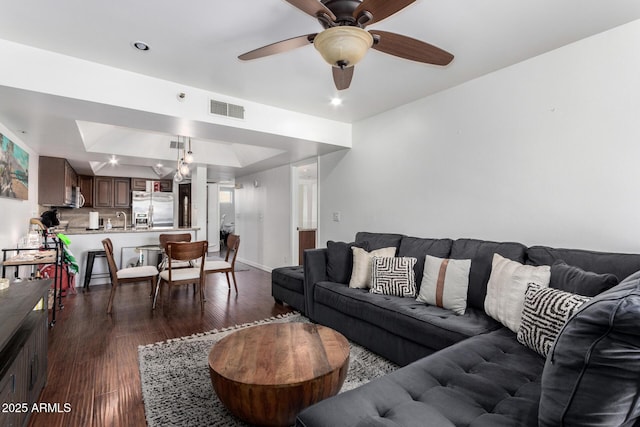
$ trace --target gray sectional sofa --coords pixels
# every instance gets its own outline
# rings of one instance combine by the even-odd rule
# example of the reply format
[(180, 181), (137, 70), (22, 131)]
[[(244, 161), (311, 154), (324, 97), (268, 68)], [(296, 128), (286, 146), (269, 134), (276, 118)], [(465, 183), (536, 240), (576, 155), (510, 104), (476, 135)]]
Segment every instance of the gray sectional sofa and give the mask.
[[(466, 239), (426, 239), (393, 234), (359, 232), (352, 243), (328, 242), (326, 249), (306, 250), (304, 264), (304, 294), (306, 315), (316, 322), (336, 329), (352, 340), (404, 367), (377, 380), (314, 405), (299, 414), (296, 426), (493, 426), (640, 426), (640, 379), (640, 275), (633, 275), (640, 267), (640, 255), (598, 252)], [(484, 304), (494, 253), (527, 265), (557, 265), (561, 260), (588, 273), (615, 275), (617, 279), (602, 282), (595, 288), (586, 280), (572, 280), (572, 292), (595, 297), (582, 306), (561, 331), (550, 354), (546, 359), (518, 342), (514, 333), (485, 313)], [(370, 250), (394, 246), (398, 257), (416, 257), (415, 276), (419, 285), (426, 255), (454, 259), (471, 259), (466, 313), (462, 315), (408, 298), (370, 293), (366, 290), (348, 288), (351, 245), (363, 246)], [(551, 269), (551, 285), (567, 278), (555, 275)]]

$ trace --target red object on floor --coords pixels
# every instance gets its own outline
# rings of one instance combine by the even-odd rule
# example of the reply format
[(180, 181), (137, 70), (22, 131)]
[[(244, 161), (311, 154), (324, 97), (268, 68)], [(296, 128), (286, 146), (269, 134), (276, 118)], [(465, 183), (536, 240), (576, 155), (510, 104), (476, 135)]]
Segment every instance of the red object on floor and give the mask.
[[(63, 266), (58, 268), (58, 274), (62, 277), (61, 291), (63, 296), (69, 292), (76, 295), (75, 282), (75, 274), (69, 274), (67, 268)], [(39, 268), (40, 274), (42, 278), (49, 278), (54, 279), (55, 273), (55, 265), (47, 264), (49, 265), (44, 265)], [(54, 281), (51, 287), (55, 286), (55, 279)]]

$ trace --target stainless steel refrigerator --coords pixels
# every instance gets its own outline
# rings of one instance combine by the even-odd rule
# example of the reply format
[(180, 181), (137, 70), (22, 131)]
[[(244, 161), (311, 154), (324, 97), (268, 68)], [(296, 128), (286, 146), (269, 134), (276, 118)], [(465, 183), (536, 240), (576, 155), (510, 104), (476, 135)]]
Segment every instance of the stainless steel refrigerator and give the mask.
[(174, 202), (173, 193), (169, 192), (158, 192), (132, 191), (132, 223), (135, 224), (136, 213), (148, 214), (149, 222), (150, 227), (174, 227)]

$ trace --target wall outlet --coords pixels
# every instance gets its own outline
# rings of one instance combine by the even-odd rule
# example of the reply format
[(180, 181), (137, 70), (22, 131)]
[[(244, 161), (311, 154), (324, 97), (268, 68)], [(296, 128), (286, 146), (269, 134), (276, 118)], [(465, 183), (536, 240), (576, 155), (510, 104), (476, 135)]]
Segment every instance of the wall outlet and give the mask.
[(333, 221), (336, 222), (340, 222), (341, 220), (341, 213), (339, 212), (333, 212)]

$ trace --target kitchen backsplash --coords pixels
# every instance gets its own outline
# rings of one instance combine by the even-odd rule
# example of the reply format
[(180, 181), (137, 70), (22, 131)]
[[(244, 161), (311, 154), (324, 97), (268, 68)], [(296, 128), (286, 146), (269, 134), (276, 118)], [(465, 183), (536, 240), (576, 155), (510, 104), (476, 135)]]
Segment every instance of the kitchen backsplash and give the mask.
[[(89, 212), (98, 212), (100, 219), (104, 220), (105, 224), (109, 218), (114, 227), (122, 226), (124, 223), (124, 217), (116, 217), (116, 212), (122, 212), (126, 213), (128, 226), (131, 224), (131, 208), (81, 208), (77, 209), (59, 208), (58, 210), (59, 216), (61, 221), (69, 221), (68, 228), (87, 228), (89, 225)], [(47, 207), (39, 206), (41, 213), (50, 209)]]

